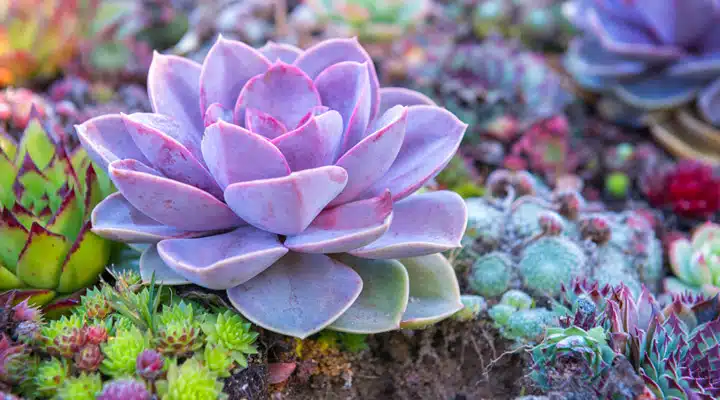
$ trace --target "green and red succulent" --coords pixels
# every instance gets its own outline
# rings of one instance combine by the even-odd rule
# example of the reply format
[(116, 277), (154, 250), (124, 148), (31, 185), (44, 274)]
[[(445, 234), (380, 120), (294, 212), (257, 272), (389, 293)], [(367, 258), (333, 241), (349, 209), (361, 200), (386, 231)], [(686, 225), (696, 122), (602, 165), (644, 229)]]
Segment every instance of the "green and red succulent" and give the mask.
[(669, 248), (670, 264), (675, 277), (665, 278), (665, 289), (670, 292), (677, 293), (682, 293), (686, 291), (701, 292), (712, 295), (720, 293), (720, 225), (708, 222), (702, 225), (695, 230), (690, 240), (683, 238), (677, 238), (670, 243)]
[(93, 207), (112, 191), (112, 185), (105, 175), (96, 171), (84, 150), (80, 148), (70, 153), (52, 139), (37, 120), (33, 119), (29, 122), (18, 144), (10, 135), (0, 135), (0, 296), (13, 292), (17, 301), (30, 297), (33, 304), (61, 306), (61, 299), (93, 284), (104, 269), (110, 255), (111, 243), (91, 232), (89, 215)]

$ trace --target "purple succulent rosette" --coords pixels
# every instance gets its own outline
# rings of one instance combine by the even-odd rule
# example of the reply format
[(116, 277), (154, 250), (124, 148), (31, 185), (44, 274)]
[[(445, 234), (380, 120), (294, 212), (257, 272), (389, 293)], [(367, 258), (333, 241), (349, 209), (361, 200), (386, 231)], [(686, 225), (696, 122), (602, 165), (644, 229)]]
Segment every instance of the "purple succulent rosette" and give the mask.
[(573, 0), (567, 9), (571, 21), (585, 32), (572, 42), (566, 55), (565, 65), (581, 86), (591, 90), (611, 93), (622, 101), (640, 110), (653, 110), (673, 108), (697, 99), (700, 113), (711, 123), (720, 124), (720, 17), (720, 2), (712, 0)]
[(269, 330), (302, 338), (325, 328), (348, 332), (371, 333), (430, 324), (453, 314), (462, 307), (454, 270), (440, 252), (458, 247), (466, 226), (466, 209), (460, 195), (445, 191), (414, 193), (448, 163), (461, 141), (466, 125), (419, 93), (399, 88), (380, 88), (371, 59), (355, 39), (330, 39), (304, 51), (291, 46), (269, 43), (257, 51), (243, 43), (219, 38), (201, 66), (183, 57), (155, 54), (149, 73), (148, 89), (154, 113), (114, 114), (94, 118), (76, 127), (81, 141), (98, 165), (105, 166), (118, 191), (97, 206), (92, 215), (94, 233), (122, 242), (151, 244), (141, 257), (141, 272), (146, 279), (153, 273), (164, 284), (193, 283), (211, 289), (226, 289), (231, 302), (247, 319)]

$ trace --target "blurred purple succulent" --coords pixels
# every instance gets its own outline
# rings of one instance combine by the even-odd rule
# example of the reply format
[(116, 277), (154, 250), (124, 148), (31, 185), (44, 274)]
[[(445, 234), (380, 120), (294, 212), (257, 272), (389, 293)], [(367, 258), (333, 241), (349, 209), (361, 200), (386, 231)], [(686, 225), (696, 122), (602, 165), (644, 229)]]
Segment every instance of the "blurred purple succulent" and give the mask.
[(579, 84), (590, 90), (610, 92), (624, 102), (641, 110), (651, 110), (671, 108), (698, 99), (699, 110), (707, 120), (715, 124), (720, 124), (720, 114), (717, 110), (720, 98), (720, 3), (716, 0), (686, 0), (681, 2), (673, 0), (573, 0), (568, 6), (569, 16), (574, 24), (584, 30), (584, 35), (575, 39), (570, 47), (565, 60), (567, 69), (573, 74)]
[(380, 88), (372, 61), (355, 39), (327, 40), (303, 52), (292, 46), (270, 43), (258, 50), (220, 37), (201, 66), (181, 57), (156, 54), (149, 72), (148, 89), (155, 114), (113, 114), (96, 118), (76, 127), (81, 141), (99, 164), (106, 167), (119, 192), (103, 201), (93, 212), (94, 231), (101, 236), (132, 243), (152, 243), (141, 258), (141, 271), (147, 279), (153, 272), (163, 284), (193, 283), (212, 289), (227, 289), (230, 300), (245, 317), (264, 328), (303, 338), (326, 327), (342, 331), (368, 333), (429, 324), (450, 315), (462, 307), (456, 278), (450, 264), (438, 253), (458, 246), (467, 222), (464, 201), (455, 193), (442, 191), (412, 194), (446, 165), (458, 147), (467, 125), (417, 92), (396, 88)]

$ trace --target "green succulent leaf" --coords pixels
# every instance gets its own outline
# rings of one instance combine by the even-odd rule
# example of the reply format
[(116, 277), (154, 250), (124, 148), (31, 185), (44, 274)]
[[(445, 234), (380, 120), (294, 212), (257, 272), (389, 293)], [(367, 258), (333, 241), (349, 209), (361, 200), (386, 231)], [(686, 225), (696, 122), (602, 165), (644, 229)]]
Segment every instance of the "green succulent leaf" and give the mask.
[(61, 293), (69, 293), (91, 285), (96, 281), (99, 275), (104, 269), (110, 256), (112, 244), (91, 232), (91, 223), (88, 221), (82, 228), (76, 241), (70, 249), (63, 266), (58, 285), (56, 290)]
[(6, 133), (2, 132), (0, 135), (0, 153), (5, 154), (7, 158), (11, 160), (15, 159), (15, 156), (17, 152), (17, 145), (14, 139)]
[[(12, 190), (12, 186), (17, 174), (17, 170), (11, 159), (0, 149), (0, 207), (11, 207), (14, 202), (14, 194)], [(2, 136), (0, 136), (1, 141)]]
[(32, 119), (28, 124), (24, 132), (21, 140), (16, 158), (16, 162), (23, 162), (28, 154), (36, 166), (41, 170), (47, 167), (55, 154), (55, 144), (37, 119)]
[(363, 288), (360, 295), (350, 308), (327, 328), (343, 332), (362, 333), (374, 333), (398, 329), (409, 298), (409, 280), (407, 271), (400, 262), (393, 260), (370, 260), (356, 257), (346, 254), (336, 256), (339, 261), (352, 268), (361, 276), (363, 283)]
[(19, 288), (24, 286), (24, 283), (20, 280), (11, 272), (0, 264), (0, 291), (5, 291), (7, 290)]
[(16, 267), (18, 262), (18, 258), (30, 235), (28, 231), (15, 217), (6, 207), (0, 213), (0, 264), (12, 273), (16, 272)]
[(79, 200), (74, 191), (69, 191), (63, 199), (61, 205), (47, 225), (47, 229), (54, 233), (62, 235), (69, 240), (72, 241), (76, 238), (83, 226), (83, 212)]
[(410, 281), (409, 301), (401, 323), (401, 328), (418, 328), (430, 325), (452, 315), (463, 307), (460, 297), (459, 285), (452, 266), (445, 257), (440, 254), (431, 255), (398, 260), (407, 268)]
[(62, 263), (71, 244), (65, 237), (53, 233), (47, 230), (35, 222), (31, 228), (28, 240), (18, 259), (16, 274), (21, 280), (30, 286), (35, 288), (54, 289), (57, 285), (60, 279)]

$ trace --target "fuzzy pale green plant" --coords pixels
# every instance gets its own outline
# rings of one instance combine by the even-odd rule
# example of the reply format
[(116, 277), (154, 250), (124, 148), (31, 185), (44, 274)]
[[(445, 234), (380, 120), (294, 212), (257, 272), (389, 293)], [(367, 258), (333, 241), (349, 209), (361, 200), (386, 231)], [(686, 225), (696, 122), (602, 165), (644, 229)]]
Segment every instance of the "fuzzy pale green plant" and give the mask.
[(547, 327), (551, 327), (557, 324), (557, 317), (554, 312), (543, 308), (534, 308), (534, 300), (527, 294), (518, 290), (512, 290), (505, 293), (502, 297), (500, 302), (491, 308), (488, 312), (503, 337), (521, 342), (526, 341), (536, 342), (542, 340), (544, 334)]
[(458, 261), (469, 267), (468, 282), (473, 291), (485, 297), (494, 297), (510, 289), (522, 289), (538, 295), (559, 296), (563, 285), (567, 286), (575, 278), (584, 277), (603, 284), (615, 285), (624, 283), (638, 294), (643, 283), (651, 289), (657, 288), (662, 272), (662, 248), (649, 222), (641, 214), (631, 211), (616, 213), (603, 210), (586, 202), (576, 191), (552, 191), (526, 172), (495, 171), (488, 179), (486, 197), (467, 199), (468, 227), (463, 243), (464, 248)]
[(212, 372), (216, 374), (220, 377), (229, 377), (236, 363), (230, 355), (231, 352), (225, 348), (221, 343), (217, 345), (207, 345), (202, 354), (202, 361), (207, 368)]
[(167, 374), (167, 379), (157, 382), (158, 395), (160, 400), (222, 400), (227, 399), (227, 395), (222, 392), (223, 384), (218, 378), (210, 369), (195, 358), (190, 358), (179, 366), (175, 363), (170, 364)]
[(253, 331), (250, 323), (246, 321), (238, 314), (229, 310), (219, 314), (210, 316), (202, 326), (202, 328), (207, 338), (208, 345), (221, 345), (229, 351), (232, 359), (241, 366), (246, 367), (247, 363), (246, 354), (257, 354), (257, 349), (253, 344), (257, 338), (258, 333)]

